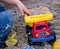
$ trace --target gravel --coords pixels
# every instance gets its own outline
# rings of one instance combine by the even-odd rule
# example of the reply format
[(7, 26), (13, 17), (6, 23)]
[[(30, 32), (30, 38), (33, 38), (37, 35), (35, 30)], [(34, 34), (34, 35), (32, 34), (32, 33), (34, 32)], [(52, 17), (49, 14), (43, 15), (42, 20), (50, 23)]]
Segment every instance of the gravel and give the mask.
[[(60, 39), (60, 0), (47, 0), (49, 1), (43, 0), (36, 0), (38, 1), (34, 0), (25, 0), (23, 3), (25, 4), (27, 8), (28, 8), (32, 11), (33, 11), (34, 15), (37, 14), (39, 14), (38, 9), (36, 12), (34, 9), (41, 7), (39, 6), (44, 6), (48, 7), (53, 14), (54, 15), (54, 19), (51, 21), (49, 22), (51, 23), (56, 34), (56, 36), (57, 38), (55, 39)], [(12, 29), (12, 30), (17, 32), (17, 36), (16, 37), (18, 40), (18, 44), (17, 45), (13, 47), (14, 46), (10, 47), (3, 48), (6, 49), (23, 49), (27, 47), (31, 47), (30, 46), (28, 43), (27, 39), (28, 37), (26, 33), (26, 27), (25, 29), (26, 25), (26, 24), (23, 19), (23, 15), (22, 17), (17, 7), (16, 6), (12, 6), (9, 10), (12, 14), (13, 15), (14, 23)], [(45, 45), (43, 46), (33, 45), (31, 46), (35, 49), (53, 49), (52, 45), (45, 43)], [(34, 10), (32, 10), (32, 9), (33, 9)], [(34, 12), (35, 12), (35, 13), (34, 14)]]

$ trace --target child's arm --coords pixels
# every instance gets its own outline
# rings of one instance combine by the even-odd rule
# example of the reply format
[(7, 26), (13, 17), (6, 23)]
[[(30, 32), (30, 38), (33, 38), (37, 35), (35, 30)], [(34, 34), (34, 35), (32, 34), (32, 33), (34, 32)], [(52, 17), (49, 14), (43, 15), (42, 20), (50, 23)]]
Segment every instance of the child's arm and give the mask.
[(31, 15), (31, 14), (30, 10), (27, 9), (23, 3), (19, 0), (1, 0), (7, 3), (14, 4), (18, 7), (22, 15), (24, 15), (24, 11), (25, 12), (29, 15)]

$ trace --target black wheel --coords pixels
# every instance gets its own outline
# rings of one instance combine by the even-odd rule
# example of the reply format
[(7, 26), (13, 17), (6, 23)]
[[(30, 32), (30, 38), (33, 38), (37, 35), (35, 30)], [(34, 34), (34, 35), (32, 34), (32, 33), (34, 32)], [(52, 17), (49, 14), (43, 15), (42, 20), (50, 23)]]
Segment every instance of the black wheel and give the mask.
[(56, 34), (53, 28), (51, 26), (51, 30), (49, 31), (51, 31), (51, 35), (55, 36), (54, 37), (54, 42), (56, 39)]
[(30, 36), (28, 36), (28, 43), (29, 45), (33, 45), (33, 43), (32, 43), (30, 38), (32, 37)]
[(32, 33), (30, 32), (28, 32), (28, 36), (31, 37), (32, 35)]
[(48, 26), (52, 26), (52, 25), (49, 21)]
[(50, 44), (53, 45), (55, 41), (56, 40), (52, 40), (47, 42)]
[(26, 33), (30, 32), (28, 30), (28, 25), (26, 25)]
[(47, 42), (52, 45), (53, 45), (53, 44), (56, 40), (56, 35), (51, 23), (48, 23), (48, 24), (50, 31), (51, 35), (55, 36), (54, 37), (54, 40), (51, 40)]
[(35, 44), (41, 46), (42, 46), (42, 42), (38, 42), (38, 43)]
[(56, 40), (56, 36), (54, 31), (53, 33), (50, 34), (54, 36), (54, 40), (51, 40), (47, 42), (52, 45), (53, 45)]
[(26, 27), (26, 33), (29, 33), (29, 30), (33, 29), (29, 26), (27, 24)]

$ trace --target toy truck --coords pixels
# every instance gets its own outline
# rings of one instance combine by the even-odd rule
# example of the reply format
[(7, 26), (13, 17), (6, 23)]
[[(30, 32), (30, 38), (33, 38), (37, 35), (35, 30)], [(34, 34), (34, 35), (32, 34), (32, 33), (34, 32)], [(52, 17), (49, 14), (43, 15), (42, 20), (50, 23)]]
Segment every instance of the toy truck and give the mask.
[(48, 13), (46, 14), (42, 14), (38, 15), (30, 16), (25, 15), (24, 20), (27, 24), (26, 28), (27, 30), (26, 31), (28, 34), (28, 41), (30, 45), (32, 44), (46, 42), (52, 42), (56, 39), (55, 34), (51, 27), (51, 26), (47, 21), (54, 19), (53, 18), (53, 17), (52, 13)]

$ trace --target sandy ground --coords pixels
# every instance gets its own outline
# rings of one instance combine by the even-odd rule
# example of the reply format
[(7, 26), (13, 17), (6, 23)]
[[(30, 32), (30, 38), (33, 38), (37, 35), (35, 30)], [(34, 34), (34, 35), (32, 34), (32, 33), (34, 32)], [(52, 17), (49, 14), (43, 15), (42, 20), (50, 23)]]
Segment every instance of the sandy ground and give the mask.
[[(22, 14), (20, 14), (18, 9), (16, 9), (18, 8), (14, 6), (10, 8), (10, 12), (13, 14), (14, 22), (12, 30), (16, 31), (17, 33), (16, 39), (17, 38), (18, 39), (18, 43), (17, 46), (11, 47), (1, 48), (4, 49), (23, 49), (27, 47), (33, 47), (35, 49), (53, 49), (53, 47), (49, 44), (46, 43), (44, 46), (32, 45), (33, 46), (28, 45), (27, 38), (28, 38), (26, 33), (26, 29), (25, 26), (26, 28), (26, 23), (24, 23), (23, 18), (24, 17), (20, 15)], [(26, 7), (30, 9), (38, 7), (36, 8), (39, 8), (41, 6), (47, 6), (53, 14), (54, 16), (54, 20), (50, 21), (50, 23), (52, 23), (53, 28), (56, 34), (57, 39), (60, 38), (60, 20), (59, 22), (60, 18), (60, 0), (26, 0), (23, 2), (26, 6)], [(38, 10), (37, 13), (38, 15)]]

